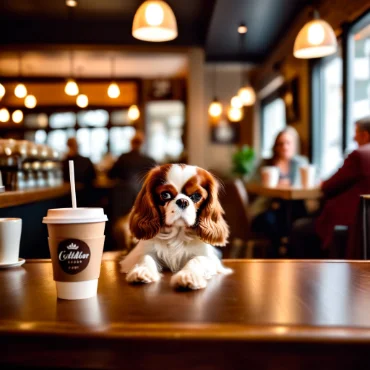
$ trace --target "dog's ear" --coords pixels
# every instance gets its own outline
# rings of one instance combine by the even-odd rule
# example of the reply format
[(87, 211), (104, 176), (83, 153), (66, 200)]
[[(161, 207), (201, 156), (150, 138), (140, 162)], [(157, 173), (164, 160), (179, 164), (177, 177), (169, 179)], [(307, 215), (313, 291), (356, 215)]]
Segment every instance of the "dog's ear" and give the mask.
[(130, 215), (130, 232), (138, 239), (145, 239), (143, 240), (151, 239), (159, 233), (161, 225), (161, 220), (160, 215), (153, 198), (152, 187), (153, 178), (155, 170), (151, 170), (148, 175), (136, 199)]
[(218, 198), (219, 186), (217, 180), (208, 172), (203, 170), (206, 174), (206, 181), (204, 185), (201, 185), (208, 191), (208, 197), (202, 205), (198, 215), (198, 219), (196, 231), (201, 240), (209, 244), (216, 246), (224, 246), (227, 242), (229, 234), (229, 228), (223, 217), (224, 212)]

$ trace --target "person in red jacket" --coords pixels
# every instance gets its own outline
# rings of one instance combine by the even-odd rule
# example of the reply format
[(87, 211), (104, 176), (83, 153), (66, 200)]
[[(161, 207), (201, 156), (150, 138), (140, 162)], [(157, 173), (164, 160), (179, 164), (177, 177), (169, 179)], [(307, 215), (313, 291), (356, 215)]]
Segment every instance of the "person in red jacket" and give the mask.
[(299, 258), (321, 257), (328, 250), (332, 241), (333, 232), (335, 225), (344, 225), (351, 228), (355, 221), (360, 202), (360, 195), (365, 194), (370, 194), (370, 115), (356, 122), (355, 127), (356, 130), (354, 139), (358, 144), (359, 148), (353, 151), (345, 160), (342, 167), (330, 178), (321, 184), (321, 188), (323, 192), (325, 201), (323, 208), (319, 216), (315, 218), (298, 220), (294, 223), (291, 238), (291, 251), (292, 257)]

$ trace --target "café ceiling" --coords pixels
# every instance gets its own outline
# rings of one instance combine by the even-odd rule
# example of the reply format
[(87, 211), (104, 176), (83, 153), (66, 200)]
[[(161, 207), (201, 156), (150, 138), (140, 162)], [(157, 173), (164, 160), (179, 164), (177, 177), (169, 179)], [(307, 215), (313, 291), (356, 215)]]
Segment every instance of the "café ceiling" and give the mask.
[[(254, 63), (263, 61), (300, 11), (305, 7), (309, 0), (167, 0), (177, 18), (179, 33), (178, 39), (165, 44), (178, 47), (200, 46), (205, 48), (208, 61), (240, 61)], [(131, 34), (132, 20), (141, 0), (78, 0), (79, 6), (71, 10), (65, 7), (65, 0), (15, 0), (7, 1), (0, 1), (0, 47), (5, 48), (13, 44), (40, 45), (88, 45), (145, 46), (156, 48), (157, 46), (134, 39)], [(244, 22), (248, 28), (242, 54), (239, 46), (237, 28), (240, 22)]]

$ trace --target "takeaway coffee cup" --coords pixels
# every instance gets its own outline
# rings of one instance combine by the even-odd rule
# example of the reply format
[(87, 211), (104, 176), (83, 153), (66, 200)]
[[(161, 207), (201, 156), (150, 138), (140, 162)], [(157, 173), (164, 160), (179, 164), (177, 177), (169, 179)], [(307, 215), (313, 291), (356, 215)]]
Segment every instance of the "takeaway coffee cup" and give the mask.
[(47, 224), (49, 238), (48, 239), (53, 268), (53, 276), (56, 283), (57, 294), (58, 298), (73, 300), (89, 298), (96, 296), (105, 237), (104, 233), (105, 225), (107, 218), (102, 208), (66, 208), (62, 209), (52, 209), (48, 210), (47, 216), (43, 218), (43, 223)]
[(315, 178), (316, 170), (314, 165), (303, 165), (305, 166), (301, 166), (300, 169), (301, 183), (303, 188), (311, 188), (315, 186)]
[(20, 243), (22, 226), (22, 219), (18, 218), (0, 218), (0, 264), (10, 264), (18, 262), (19, 256)]
[(278, 185), (279, 179), (279, 171), (278, 167), (274, 166), (265, 166), (261, 168), (261, 177), (262, 185), (265, 187), (275, 187)]

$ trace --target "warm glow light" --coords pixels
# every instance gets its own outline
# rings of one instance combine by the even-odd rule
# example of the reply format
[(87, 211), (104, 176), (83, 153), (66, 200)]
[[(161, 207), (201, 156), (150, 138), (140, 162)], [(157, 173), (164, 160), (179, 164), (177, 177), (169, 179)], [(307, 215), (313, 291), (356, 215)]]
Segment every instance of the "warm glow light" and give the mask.
[(66, 0), (66, 6), (71, 7), (75, 7), (79, 4), (77, 4), (77, 0)]
[(30, 109), (35, 108), (35, 107), (37, 104), (37, 100), (34, 95), (27, 95), (24, 102), (25, 106)]
[(6, 91), (4, 86), (0, 83), (0, 99), (5, 95)]
[(305, 59), (317, 58), (327, 56), (335, 53), (337, 49), (337, 40), (333, 29), (329, 24), (321, 19), (315, 19), (305, 24), (298, 34), (294, 44), (294, 55), (296, 58)]
[(132, 105), (129, 107), (128, 114), (128, 118), (132, 121), (136, 121), (140, 116), (140, 112), (137, 106), (136, 105)]
[(9, 112), (6, 108), (2, 108), (1, 110), (0, 108), (0, 122), (8, 122), (10, 118), (10, 116)]
[(116, 83), (112, 82), (109, 86), (107, 92), (109, 97), (113, 99), (118, 98), (120, 94), (120, 90), (118, 85)]
[(161, 0), (147, 0), (139, 7), (135, 15), (133, 23), (132, 32), (132, 36), (140, 40), (155, 42), (160, 42), (172, 40), (176, 38), (178, 34), (176, 19), (172, 10), (166, 2)]
[(23, 118), (23, 112), (21, 110), (17, 110), (12, 113), (12, 119), (14, 123), (18, 123), (22, 122)]
[(228, 119), (232, 122), (239, 122), (243, 117), (243, 110), (241, 109), (230, 107), (228, 111)]
[(256, 96), (254, 90), (251, 86), (247, 86), (240, 89), (239, 88), (238, 95), (241, 100), (243, 105), (246, 106), (250, 106), (254, 104), (256, 100)]
[(24, 98), (27, 94), (27, 90), (25, 86), (26, 85), (19, 83), (15, 88), (14, 93), (16, 97), (20, 98)]
[(213, 118), (217, 118), (220, 116), (221, 116), (223, 108), (222, 109), (222, 104), (216, 99), (214, 99), (212, 103), (210, 105), (208, 111), (209, 115)]
[(67, 95), (71, 96), (75, 96), (79, 93), (79, 89), (77, 84), (73, 79), (69, 79), (71, 80), (68, 80), (65, 86), (65, 90), (64, 90)]
[(248, 31), (247, 27), (243, 24), (241, 24), (238, 28), (238, 33), (240, 34), (244, 34)]
[(79, 106), (81, 108), (86, 108), (88, 105), (88, 97), (86, 95), (82, 94), (81, 94), (77, 96), (76, 101), (77, 106)]
[(160, 26), (163, 21), (164, 17), (164, 12), (161, 6), (157, 3), (151, 3), (146, 7), (145, 14), (145, 18), (147, 22), (150, 26)]
[(233, 108), (237, 108), (238, 109), (242, 108), (243, 104), (242, 101), (239, 96), (234, 96), (231, 100), (231, 105)]

